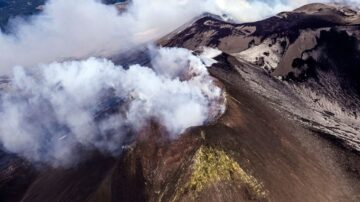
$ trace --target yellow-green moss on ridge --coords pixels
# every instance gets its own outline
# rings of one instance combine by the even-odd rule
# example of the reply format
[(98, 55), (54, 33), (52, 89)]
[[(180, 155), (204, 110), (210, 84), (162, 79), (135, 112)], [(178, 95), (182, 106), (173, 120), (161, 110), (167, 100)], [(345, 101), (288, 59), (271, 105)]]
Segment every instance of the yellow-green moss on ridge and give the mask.
[(193, 171), (188, 182), (186, 183), (183, 191), (187, 192), (189, 191), (194, 193), (195, 195), (200, 192), (206, 187), (212, 184), (219, 182), (238, 181), (247, 188), (252, 198), (260, 199), (266, 197), (266, 192), (264, 189), (262, 184), (257, 181), (254, 177), (248, 174), (240, 167), (238, 163), (227, 155), (224, 151), (215, 149), (210, 147), (206, 147), (202, 146), (196, 153), (193, 159), (194, 162), (192, 166)]

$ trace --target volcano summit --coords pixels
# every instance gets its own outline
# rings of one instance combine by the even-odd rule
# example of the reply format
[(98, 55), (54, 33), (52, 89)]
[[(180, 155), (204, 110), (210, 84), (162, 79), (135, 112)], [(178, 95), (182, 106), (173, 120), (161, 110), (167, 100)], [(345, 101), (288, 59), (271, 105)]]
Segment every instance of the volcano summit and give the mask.
[[(4, 32), (0, 32), (0, 74), (0, 201), (89, 201), (93, 202), (122, 201), (299, 201), (360, 201), (360, 12), (357, 1), (330, 2), (314, 3), (310, 1), (256, 1), (234, 0), (225, 1), (207, 0), (197, 2), (169, 0), (150, 1), (136, 0), (110, 5), (91, 0), (65, 1), (50, 0), (43, 5), (36, 15), (12, 19)], [(4, 0), (3, 8), (12, 3)]]

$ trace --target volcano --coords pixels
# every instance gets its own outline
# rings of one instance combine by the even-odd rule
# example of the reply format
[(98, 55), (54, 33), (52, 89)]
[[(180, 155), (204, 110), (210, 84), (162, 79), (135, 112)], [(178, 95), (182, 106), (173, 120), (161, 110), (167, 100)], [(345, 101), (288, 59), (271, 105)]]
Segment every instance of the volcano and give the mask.
[[(157, 41), (157, 45), (165, 47), (179, 47), (192, 50), (194, 54), (201, 54), (207, 46), (221, 51), (213, 58), (216, 62), (207, 69), (225, 91), (226, 110), (221, 117), (202, 126), (189, 128), (177, 139), (169, 139), (163, 127), (155, 121), (148, 123), (124, 149), (120, 156), (111, 157), (92, 151), (87, 160), (74, 168), (54, 168), (47, 166), (38, 167), (17, 156), (0, 152), (0, 201), (7, 201), (189, 201), (360, 201), (360, 66), (360, 12), (352, 8), (336, 4), (309, 4), (290, 12), (284, 12), (261, 21), (238, 24), (207, 13)], [(110, 59), (119, 64), (150, 64), (148, 52), (141, 50), (114, 56)], [(106, 112), (117, 113), (109, 105)]]

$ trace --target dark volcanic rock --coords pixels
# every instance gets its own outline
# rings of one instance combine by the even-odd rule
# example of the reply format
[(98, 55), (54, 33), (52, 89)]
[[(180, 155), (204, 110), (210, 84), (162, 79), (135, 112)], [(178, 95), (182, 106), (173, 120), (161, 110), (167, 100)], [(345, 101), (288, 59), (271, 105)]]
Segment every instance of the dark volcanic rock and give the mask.
[[(309, 120), (304, 122), (309, 127), (338, 137), (356, 150), (360, 150), (360, 140), (358, 116), (360, 110), (359, 83), (360, 74), (359, 67), (360, 13), (347, 7), (343, 7), (339, 5), (312, 4), (301, 7), (292, 12), (285, 12), (258, 22), (240, 24), (225, 22), (207, 16), (197, 21), (178, 34), (160, 41), (162, 45), (184, 47), (197, 50), (199, 46), (207, 46), (216, 47), (224, 52), (234, 56), (242, 63), (254, 65), (253, 68), (262, 68), (274, 78), (251, 75), (246, 69), (247, 79), (254, 91), (260, 93), (272, 103), (277, 103), (275, 107), (283, 109), (301, 120)], [(274, 86), (279, 78), (283, 80), (283, 85)], [(323, 116), (325, 111), (332, 112), (334, 116)], [(277, 94), (281, 87), (282, 95)]]
[(36, 177), (37, 173), (35, 169), (29, 163), (24, 161), (13, 155), (7, 154), (1, 151), (0, 154), (0, 201), (8, 202), (15, 201), (19, 201), (22, 197), (24, 193)]

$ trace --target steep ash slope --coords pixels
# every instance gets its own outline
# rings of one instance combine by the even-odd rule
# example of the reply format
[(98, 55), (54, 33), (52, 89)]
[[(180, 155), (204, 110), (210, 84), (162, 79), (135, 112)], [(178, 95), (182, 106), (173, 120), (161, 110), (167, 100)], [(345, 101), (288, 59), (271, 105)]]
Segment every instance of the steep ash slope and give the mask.
[[(359, 188), (358, 174), (346, 172), (347, 167), (358, 171), (358, 155), (346, 152), (328, 142), (314, 136), (309, 132), (287, 120), (280, 114), (266, 106), (262, 99), (253, 94), (248, 85), (238, 73), (233, 65), (228, 63), (215, 65), (211, 70), (212, 75), (219, 79), (224, 83), (228, 93), (228, 109), (226, 113), (217, 123), (207, 126), (192, 129), (177, 141), (171, 143), (159, 142), (159, 132), (157, 127), (152, 127), (147, 130), (146, 138), (129, 151), (124, 157), (131, 167), (121, 165), (122, 170), (117, 171), (120, 177), (113, 186), (120, 185), (134, 187), (144, 187), (136, 193), (143, 193), (143, 197), (149, 201), (246, 201), (251, 199), (261, 201), (336, 201), (341, 200), (354, 201), (358, 200), (356, 192)], [(127, 201), (135, 200), (126, 190), (118, 193), (113, 192), (117, 198)], [(127, 181), (122, 181), (124, 173), (132, 173), (130, 178), (126, 177)], [(141, 186), (137, 185), (139, 179), (145, 178), (145, 183)]]

